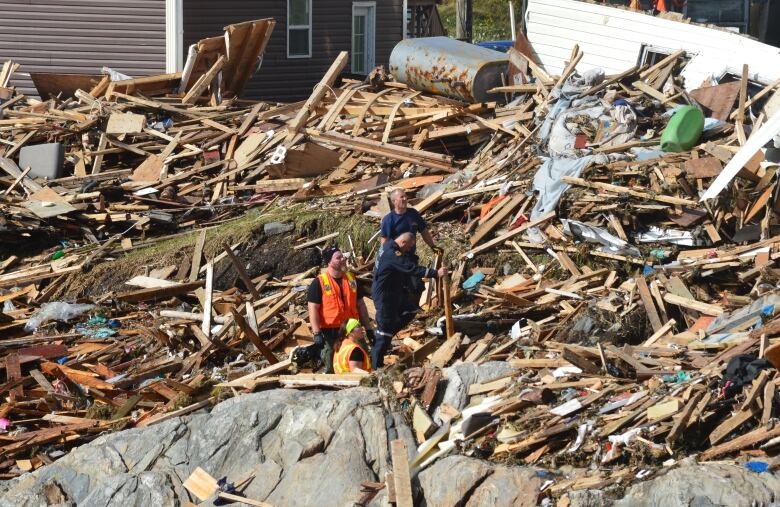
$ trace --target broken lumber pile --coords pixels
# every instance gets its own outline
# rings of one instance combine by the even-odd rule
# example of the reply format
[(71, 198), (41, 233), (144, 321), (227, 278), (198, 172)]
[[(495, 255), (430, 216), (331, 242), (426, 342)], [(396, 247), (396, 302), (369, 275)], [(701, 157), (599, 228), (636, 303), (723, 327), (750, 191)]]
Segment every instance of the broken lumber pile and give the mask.
[[(341, 54), (306, 101), (294, 104), (249, 103), (214, 87), (148, 96), (131, 88), (82, 91), (73, 98), (40, 100), (17, 95), (3, 102), (0, 192), (0, 333), (0, 422), (0, 471), (7, 478), (44, 464), (98, 433), (122, 426), (144, 426), (204, 408), (224, 397), (270, 387), (346, 389), (367, 380), (290, 371), (289, 350), (311, 341), (303, 293), (317, 272), (320, 248), (335, 243), (348, 253), (350, 267), (367, 288), (378, 249), (378, 220), (390, 211), (389, 192), (402, 187), (428, 222), (452, 272), (448, 292), (430, 285), (417, 320), (397, 335), (387, 362), (409, 367), (394, 384), (396, 396), (408, 403), (420, 447), (397, 483), (446, 453), (462, 449), (493, 460), (522, 461), (552, 468), (563, 459), (581, 467), (572, 477), (557, 477), (542, 493), (558, 499), (570, 490), (611, 487), (654, 474), (693, 453), (701, 460), (768, 460), (777, 454), (778, 270), (777, 152), (767, 141), (780, 132), (771, 104), (776, 82), (748, 95), (748, 70), (738, 85), (716, 84), (686, 95), (678, 73), (684, 61), (681, 51), (648, 68), (633, 68), (614, 76), (577, 71), (578, 47), (561, 76), (552, 76), (520, 54), (522, 82), (493, 90), (503, 101), (470, 104), (432, 95), (391, 80), (337, 80), (348, 58)], [(436, 393), (454, 365), (505, 363), (502, 375), (468, 386), (464, 405), (438, 404)], [(194, 87), (233, 67), (204, 43)], [(445, 329), (445, 294), (451, 303), (453, 333)], [(421, 262), (432, 263), (434, 255), (420, 245)], [(57, 171), (44, 174), (41, 160)]]

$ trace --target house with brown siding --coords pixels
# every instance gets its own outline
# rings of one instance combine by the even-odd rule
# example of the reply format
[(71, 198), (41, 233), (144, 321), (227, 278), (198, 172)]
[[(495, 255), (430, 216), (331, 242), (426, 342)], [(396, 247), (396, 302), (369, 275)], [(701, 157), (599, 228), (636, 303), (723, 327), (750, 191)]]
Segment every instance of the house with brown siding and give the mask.
[(277, 23), (266, 50), (260, 70), (249, 82), (244, 92), (246, 98), (285, 101), (297, 100), (306, 97), (340, 51), (350, 51), (350, 63), (345, 72), (358, 75), (366, 74), (376, 65), (387, 65), (390, 53), (397, 42), (406, 36), (441, 34), (441, 24), (435, 11), (436, 0), (59, 0), (0, 0), (0, 63), (10, 58), (23, 65), (10, 82), (26, 94), (37, 95), (28, 73), (35, 72), (98, 74), (104, 65), (132, 77), (182, 70), (188, 47), (200, 39), (221, 34), (227, 25), (249, 20), (272, 17)]

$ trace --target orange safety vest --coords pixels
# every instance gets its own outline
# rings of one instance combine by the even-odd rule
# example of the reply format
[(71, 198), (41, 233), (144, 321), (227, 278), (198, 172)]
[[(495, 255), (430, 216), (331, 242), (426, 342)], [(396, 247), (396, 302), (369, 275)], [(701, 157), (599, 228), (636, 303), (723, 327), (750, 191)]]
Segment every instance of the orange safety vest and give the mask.
[(362, 369), (367, 372), (371, 372), (371, 365), (369, 356), (364, 349), (350, 339), (344, 339), (340, 347), (334, 355), (333, 365), (335, 373), (339, 374), (344, 373), (350, 373), (351, 371), (349, 363), (349, 359), (352, 353), (356, 348), (361, 350), (363, 354), (363, 360), (361, 368)]
[(348, 272), (343, 274), (341, 285), (337, 285), (325, 270), (318, 277), (321, 289), (322, 296), (321, 313), (321, 326), (324, 328), (338, 328), (346, 321), (351, 318), (359, 319), (359, 314), (357, 300), (357, 283), (354, 276)]

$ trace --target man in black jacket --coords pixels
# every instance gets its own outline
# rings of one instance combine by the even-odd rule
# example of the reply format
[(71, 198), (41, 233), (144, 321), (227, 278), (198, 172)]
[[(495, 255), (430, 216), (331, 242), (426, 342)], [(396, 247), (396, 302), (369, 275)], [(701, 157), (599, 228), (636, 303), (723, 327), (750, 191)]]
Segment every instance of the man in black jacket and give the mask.
[(384, 356), (393, 336), (410, 322), (414, 316), (414, 312), (408, 310), (408, 305), (404, 304), (408, 297), (404, 292), (408, 290), (407, 280), (412, 276), (419, 278), (429, 278), (442, 277), (447, 274), (447, 270), (444, 266), (438, 270), (431, 269), (415, 264), (411, 258), (405, 254), (413, 249), (415, 245), (415, 238), (412, 233), (406, 232), (395, 238), (391, 244), (382, 248), (381, 253), (376, 262), (372, 291), (372, 298), (376, 311), (376, 318), (377, 326), (374, 345), (371, 350), (371, 362), (374, 369), (380, 368), (384, 363)]

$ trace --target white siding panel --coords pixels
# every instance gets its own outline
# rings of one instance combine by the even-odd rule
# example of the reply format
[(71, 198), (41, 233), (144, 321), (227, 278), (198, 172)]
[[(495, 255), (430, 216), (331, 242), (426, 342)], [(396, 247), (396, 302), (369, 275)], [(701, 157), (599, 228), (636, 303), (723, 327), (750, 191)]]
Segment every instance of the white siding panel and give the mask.
[(718, 77), (725, 72), (740, 74), (743, 62), (749, 65), (751, 79), (768, 83), (780, 77), (780, 49), (750, 39), (724, 30), (659, 18), (633, 11), (573, 0), (529, 0), (526, 18), (528, 37), (539, 60), (548, 72), (558, 75), (563, 69), (575, 43), (585, 52), (578, 70), (601, 67), (609, 74), (620, 72), (636, 64), (643, 44), (675, 50), (684, 49), (694, 57), (684, 72), (687, 89), (695, 88), (710, 75)]

